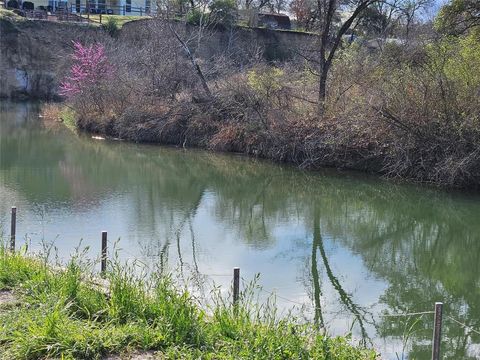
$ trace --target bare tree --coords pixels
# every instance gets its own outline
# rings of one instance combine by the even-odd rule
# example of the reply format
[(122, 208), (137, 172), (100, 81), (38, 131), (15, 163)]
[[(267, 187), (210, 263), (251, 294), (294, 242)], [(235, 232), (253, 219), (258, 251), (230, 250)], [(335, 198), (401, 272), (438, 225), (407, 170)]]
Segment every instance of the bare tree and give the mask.
[[(354, 22), (369, 6), (383, 0), (349, 0), (345, 1), (335, 0), (317, 0), (317, 9), (319, 20), (319, 33), (320, 37), (319, 46), (319, 58), (317, 62), (319, 68), (318, 107), (318, 114), (323, 117), (325, 110), (325, 104), (327, 89), (327, 78), (335, 55), (342, 41), (342, 37), (351, 27)], [(339, 26), (335, 23), (335, 19), (339, 12), (347, 16), (345, 21)]]
[(205, 77), (199, 65), (196, 57), (194, 53), (189, 47), (187, 42), (183, 40), (176, 30), (173, 28), (171, 21), (168, 24), (170, 30), (175, 37), (179, 42), (184, 50), (192, 65), (194, 69), (197, 74), (205, 94), (210, 99), (212, 95), (208, 85)]
[(402, 0), (391, 0), (387, 1), (379, 1), (368, 8), (360, 17), (356, 23), (356, 26), (360, 29), (368, 36), (368, 35), (386, 38), (392, 35), (399, 23), (400, 11), (400, 7), (399, 5)]
[(159, 13), (158, 17), (166, 23), (170, 32), (179, 44), (192, 66), (193, 70), (196, 74), (202, 87), (205, 96), (209, 99), (212, 97), (212, 94), (203, 71), (198, 61), (198, 58), (196, 54), (201, 45), (205, 31), (209, 24), (207, 13), (207, 9), (209, 4), (209, 0), (200, 0), (195, 3), (195, 9), (199, 14), (199, 22), (193, 31), (186, 31), (187, 23), (183, 23), (183, 31), (182, 31), (178, 25), (182, 23), (175, 21), (174, 5), (168, 0), (167, 0), (160, 5), (163, 11)]
[(404, 20), (405, 30), (405, 40), (407, 41), (409, 40), (411, 28), (417, 18), (421, 12), (432, 6), (435, 0), (402, 0), (398, 3), (397, 8), (400, 13), (400, 17)]
[(297, 24), (304, 28), (307, 32), (308, 31), (312, 30), (318, 19), (318, 13), (316, 4), (316, 0), (291, 0), (289, 7), (290, 11), (294, 16), (297, 22)]
[(271, 7), (271, 5), (275, 2), (272, 0), (244, 0), (240, 2), (240, 7), (242, 7), (248, 10), (249, 9), (254, 9), (261, 10), (267, 7)]
[(279, 13), (286, 10), (288, 6), (288, 0), (271, 0), (269, 4), (268, 3), (268, 7), (270, 11), (275, 13)]

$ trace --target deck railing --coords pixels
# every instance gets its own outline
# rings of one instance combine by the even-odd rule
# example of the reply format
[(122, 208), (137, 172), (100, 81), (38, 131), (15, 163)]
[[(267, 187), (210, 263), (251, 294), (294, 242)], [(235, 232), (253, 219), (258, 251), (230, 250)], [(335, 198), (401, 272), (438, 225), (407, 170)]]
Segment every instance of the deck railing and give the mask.
[(131, 6), (132, 5), (120, 5), (94, 4), (80, 5), (74, 4), (70, 4), (70, 13), (83, 14), (115, 15), (134, 15), (138, 16), (153, 15), (153, 12), (151, 8)]
[(24, 10), (23, 13), (26, 18), (32, 20), (53, 20), (57, 21), (80, 22), (88, 22), (88, 19), (63, 9), (62, 10), (58, 10), (52, 13), (44, 10)]

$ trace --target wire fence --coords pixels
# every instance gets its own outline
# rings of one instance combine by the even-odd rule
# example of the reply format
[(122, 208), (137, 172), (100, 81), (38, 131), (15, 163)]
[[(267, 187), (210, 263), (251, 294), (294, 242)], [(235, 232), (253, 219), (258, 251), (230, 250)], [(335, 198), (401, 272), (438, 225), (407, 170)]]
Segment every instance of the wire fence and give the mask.
[(88, 5), (72, 4), (70, 6), (70, 13), (82, 14), (103, 15), (120, 15), (129, 16), (133, 15), (138, 16), (151, 16), (155, 15), (154, 11), (149, 7), (141, 7), (129, 5), (107, 5), (98, 3), (98, 5), (92, 4)]
[(456, 319), (451, 316), (447, 315), (446, 317), (451, 320), (465, 329), (477, 334), (480, 335), (480, 331), (475, 329), (472, 327), (464, 323), (463, 323)]
[[(338, 315), (342, 312), (341, 311), (325, 312), (325, 309), (309, 305), (307, 302), (303, 302), (291, 299), (283, 295), (278, 294), (278, 289), (272, 290), (268, 290), (263, 287), (259, 287), (258, 289), (265, 294), (295, 305), (296, 306), (312, 311), (322, 310), (323, 314)], [(376, 314), (375, 317), (380, 318), (397, 318), (414, 317), (437, 314), (437, 312), (432, 310), (409, 312), (389, 314)], [(230, 278), (232, 279), (231, 283), (234, 283), (233, 273), (200, 273), (199, 271), (198, 275), (204, 277), (213, 277)], [(477, 330), (449, 315), (446, 315), (446, 317), (465, 329), (473, 333), (480, 335), (480, 330)], [(120, 250), (128, 255), (129, 255), (131, 259), (138, 260), (138, 254), (135, 254), (125, 249)], [(156, 271), (145, 262), (144, 262), (140, 263), (151, 271)], [(117, 243), (108, 240), (108, 244), (113, 248), (117, 247)], [(248, 280), (242, 279), (246, 281)]]
[[(440, 350), (442, 326), (443, 307), (443, 303), (436, 302), (434, 311), (430, 310), (388, 314), (390, 313), (386, 313), (374, 315), (370, 313), (372, 318), (381, 318), (385, 319), (390, 318), (406, 318), (421, 317), (425, 315), (434, 315), (432, 350), (432, 360), (440, 360)], [(148, 263), (139, 260), (138, 255), (127, 250), (118, 248), (118, 242), (113, 242), (107, 238), (107, 231), (103, 231), (101, 238), (101, 251), (100, 256), (101, 268), (100, 273), (102, 277), (107, 270), (108, 250), (109, 248), (115, 251), (121, 251), (130, 256), (128, 259), (132, 259), (143, 266), (152, 273), (158, 270), (158, 268), (152, 268)], [(235, 267), (233, 273), (202, 273), (197, 270), (197, 276), (205, 278), (213, 278), (217, 277), (224, 278), (231, 278), (231, 282), (233, 290), (233, 304), (239, 301), (239, 289), (238, 289), (240, 269)], [(258, 287), (259, 290), (271, 297), (277, 298), (306, 310), (313, 311), (321, 311), (326, 314), (325, 309), (317, 306), (312, 306), (308, 303), (292, 299), (286, 296), (278, 294), (278, 289), (274, 290), (268, 290), (262, 287)], [(16, 239), (16, 229), (17, 207), (11, 207), (11, 225), (9, 250), (15, 253)], [(469, 325), (446, 313), (445, 317), (462, 328), (467, 332), (466, 336), (473, 334), (480, 335), (480, 330)], [(339, 316), (342, 312), (337, 311), (328, 313), (334, 316)], [(357, 316), (361, 316), (361, 311), (358, 309), (352, 312)], [(105, 282), (92, 282), (105, 288)], [(247, 280), (242, 279), (245, 283)]]

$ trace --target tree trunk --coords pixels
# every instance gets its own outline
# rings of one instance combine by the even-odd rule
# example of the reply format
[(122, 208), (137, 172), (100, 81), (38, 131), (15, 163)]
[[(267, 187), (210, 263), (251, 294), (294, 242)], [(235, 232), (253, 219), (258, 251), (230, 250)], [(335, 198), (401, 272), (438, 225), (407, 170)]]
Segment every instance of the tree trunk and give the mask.
[(335, 8), (336, 0), (328, 0), (328, 6), (326, 7), (325, 18), (325, 22), (324, 27), (321, 32), (320, 53), (319, 52), (320, 57), (319, 61), (320, 65), (320, 77), (319, 81), (318, 104), (318, 115), (323, 118), (325, 111), (326, 87), (327, 78), (329, 67), (329, 59), (335, 51), (335, 47), (331, 49), (329, 54), (327, 58), (327, 46), (329, 42), (330, 29), (333, 18), (335, 12)]
[(321, 291), (319, 275), (317, 259), (317, 253), (319, 244), (322, 240), (320, 230), (319, 217), (320, 217), (317, 205), (315, 205), (314, 213), (313, 230), (312, 254), (311, 257), (312, 267), (311, 272), (314, 291), (313, 295), (314, 299), (315, 308), (314, 317), (314, 323), (318, 330), (325, 329), (325, 325), (323, 316), (322, 312), (321, 301)]
[(175, 30), (169, 22), (169, 28), (176, 38), (180, 43), (185, 51), (194, 69), (197, 74), (200, 81), (203, 89), (206, 96), (210, 99), (212, 98), (212, 94), (208, 86), (207, 82), (201, 69), (197, 62), (195, 57), (190, 50), (190, 49), (187, 44), (183, 41), (179, 35)]
[[(338, 3), (334, 0), (323, 0), (325, 5), (322, 7), (320, 0), (318, 0), (318, 8), (320, 15), (322, 9), (325, 8), (325, 23), (320, 31), (321, 35), (319, 54), (320, 74), (318, 96), (318, 113), (319, 117), (323, 117), (325, 113), (326, 88), (328, 73), (335, 54), (341, 42), (342, 37), (351, 26), (355, 19), (370, 5), (380, 0), (362, 0), (357, 6), (350, 17), (347, 19), (336, 33), (334, 40), (329, 42), (331, 27), (336, 9), (338, 9)], [(329, 46), (328, 57), (327, 54), (327, 44)]]
[(318, 113), (320, 117), (323, 117), (325, 112), (326, 90), (326, 84), (328, 72), (328, 67), (324, 66), (322, 66), (319, 82), (318, 99)]

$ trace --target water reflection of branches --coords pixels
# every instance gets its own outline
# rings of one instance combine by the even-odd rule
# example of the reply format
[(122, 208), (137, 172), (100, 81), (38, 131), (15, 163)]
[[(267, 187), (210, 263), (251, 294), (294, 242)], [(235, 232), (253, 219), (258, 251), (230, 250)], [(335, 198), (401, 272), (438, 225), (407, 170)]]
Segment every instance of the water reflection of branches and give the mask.
[(314, 290), (314, 295), (313, 293), (315, 309), (314, 322), (317, 327), (321, 328), (325, 328), (325, 325), (322, 313), (321, 304), (321, 290), (320, 285), (319, 274), (317, 264), (317, 249), (318, 243), (321, 239), (319, 224), (319, 220), (317, 216), (314, 220), (314, 227), (312, 247), (312, 279)]
[(313, 229), (312, 256), (312, 278), (314, 289), (314, 294), (315, 312), (314, 321), (320, 327), (324, 328), (324, 321), (321, 306), (321, 291), (319, 281), (319, 274), (317, 266), (317, 251), (319, 251), (328, 277), (332, 285), (339, 295), (341, 301), (354, 316), (359, 325), (363, 345), (366, 345), (368, 340), (371, 343), (370, 339), (365, 328), (365, 323), (368, 322), (366, 318), (366, 311), (364, 310), (354, 302), (348, 293), (342, 287), (339, 280), (333, 273), (326, 254), (320, 228), (320, 219), (318, 207), (316, 205), (314, 210)]

